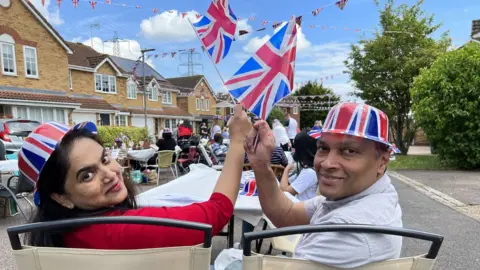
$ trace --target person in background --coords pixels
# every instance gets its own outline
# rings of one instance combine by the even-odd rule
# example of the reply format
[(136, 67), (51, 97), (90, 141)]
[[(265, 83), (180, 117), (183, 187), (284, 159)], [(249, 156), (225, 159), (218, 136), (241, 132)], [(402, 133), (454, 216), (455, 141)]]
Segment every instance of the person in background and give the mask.
[(193, 130), (188, 120), (184, 121), (181, 121), (179, 126), (178, 127), (178, 140), (183, 139), (188, 139), (192, 136), (193, 132)]
[(218, 119), (214, 122), (215, 124), (212, 129), (211, 135), (211, 139), (214, 139), (214, 137), (216, 134), (220, 134), (222, 133), (222, 129), (220, 128), (219, 123), (220, 120)]
[[(211, 225), (215, 236), (221, 231), (231, 218), (238, 195), (244, 155), (243, 143), (247, 134), (251, 128), (251, 123), (240, 105), (235, 105), (235, 114), (230, 121), (231, 145), (224, 164), (224, 169), (221, 173), (209, 200), (181, 207), (149, 207), (137, 208), (134, 183), (122, 177), (119, 164), (109, 156), (96, 134), (96, 125), (90, 122), (82, 123), (71, 129), (60, 124), (51, 122), (42, 124), (26, 138), (19, 155), (19, 169), (35, 186), (34, 200), (36, 207), (32, 222), (42, 222), (55, 221), (73, 218), (103, 216), (124, 216), (166, 218), (203, 223)], [(34, 231), (26, 235), (26, 242), (31, 246), (118, 250), (119, 249), (142, 249), (197, 245), (203, 242), (205, 236), (201, 232), (170, 227), (130, 224), (100, 224), (62, 230)], [(38, 148), (37, 137), (48, 138), (49, 145)]]
[(293, 118), (292, 118), (288, 112), (285, 115), (285, 125), (288, 136), (290, 140), (291, 146), (293, 148), (295, 148), (294, 141), (294, 139), (297, 133), (298, 125), (297, 121)]
[(229, 139), (230, 137), (229, 138), (228, 128), (226, 126), (223, 128), (223, 132), (222, 135), (224, 138), (225, 139)]
[(202, 122), (200, 129), (200, 135), (202, 139), (208, 139), (209, 135), (209, 129), (206, 123), (207, 122)]
[(178, 140), (178, 128), (180, 124), (180, 122), (184, 122), (183, 121), (179, 121), (173, 129), (171, 133), (172, 133), (172, 138), (175, 138), (173, 139)]
[[(317, 175), (314, 169), (314, 161), (316, 150), (316, 140), (304, 132), (300, 132), (295, 138), (296, 147), (293, 156), (295, 163), (289, 164), (285, 169), (280, 182), (280, 189), (289, 193), (298, 198), (301, 202), (312, 198), (316, 196), (316, 193), (318, 184)], [(289, 177), (289, 175), (293, 170), (294, 172), (293, 176)]]
[(315, 120), (314, 126), (310, 129), (313, 131), (320, 131), (322, 128), (322, 121), (318, 120), (316, 122)]
[(288, 151), (290, 146), (290, 140), (286, 130), (279, 120), (278, 119), (274, 119), (272, 123), (272, 128), (273, 134), (275, 138), (275, 142), (277, 147), (281, 147), (284, 151)]
[[(351, 103), (341, 103), (334, 106), (327, 115), (325, 126), (317, 140), (317, 149), (314, 161), (314, 168), (318, 178), (320, 195), (303, 202), (294, 203), (280, 190), (275, 176), (269, 165), (269, 160), (275, 145), (268, 124), (262, 121), (255, 124), (244, 145), (255, 175), (261, 206), (264, 213), (277, 228), (300, 225), (345, 224), (357, 224), (398, 227), (402, 227), (402, 213), (397, 192), (389, 177), (385, 172), (390, 158), (390, 151), (393, 147), (389, 142), (389, 128), (387, 114), (367, 104)], [(337, 268), (357, 268), (371, 263), (399, 258), (402, 247), (402, 237), (379, 234), (325, 232), (304, 234), (295, 249), (294, 258), (305, 259)], [(254, 147), (253, 140), (258, 135), (258, 145)], [(352, 120), (363, 118), (362, 122)]]
[[(284, 167), (287, 167), (288, 163), (288, 159), (285, 154), (284, 150), (280, 147), (278, 147), (276, 146), (273, 151), (271, 157), (271, 164), (274, 165), (280, 165)], [(244, 164), (248, 164), (249, 162), (248, 157), (249, 156), (245, 155)]]
[[(176, 140), (173, 137), (173, 135), (169, 128), (165, 128), (162, 136), (164, 136), (156, 142), (156, 146), (158, 147), (158, 151), (162, 151), (167, 150), (175, 151), (175, 148), (177, 144)], [(174, 153), (172, 161), (175, 161), (176, 155)]]
[(228, 147), (227, 146), (223, 144), (223, 138), (222, 134), (218, 133), (217, 132), (214, 136), (214, 142), (212, 145), (212, 150), (214, 155), (218, 157), (224, 157), (228, 151)]

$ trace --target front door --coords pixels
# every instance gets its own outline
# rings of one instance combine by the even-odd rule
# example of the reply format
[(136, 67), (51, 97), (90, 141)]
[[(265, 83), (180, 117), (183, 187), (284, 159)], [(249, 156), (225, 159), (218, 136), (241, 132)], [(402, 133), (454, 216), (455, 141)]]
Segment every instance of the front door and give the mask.
[(110, 126), (110, 114), (100, 114), (100, 125), (103, 126)]

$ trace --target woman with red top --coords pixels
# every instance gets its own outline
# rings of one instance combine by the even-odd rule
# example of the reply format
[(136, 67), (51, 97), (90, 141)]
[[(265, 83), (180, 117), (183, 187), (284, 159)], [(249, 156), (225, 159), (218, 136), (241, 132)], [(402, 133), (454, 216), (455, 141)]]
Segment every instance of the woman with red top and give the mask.
[(193, 132), (193, 130), (188, 120), (187, 120), (183, 122), (178, 126), (178, 139), (188, 139), (192, 136)]
[[(235, 113), (230, 122), (231, 146), (224, 165), (225, 169), (221, 174), (209, 200), (205, 202), (182, 207), (159, 208), (151, 207), (136, 209), (134, 185), (122, 177), (119, 164), (110, 157), (96, 136), (96, 126), (89, 122), (80, 124), (71, 129), (59, 124), (51, 122), (40, 125), (25, 141), (19, 156), (19, 167), (23, 174), (36, 185), (34, 200), (37, 207), (32, 222), (50, 221), (71, 218), (98, 216), (137, 216), (166, 218), (211, 224), (214, 234), (218, 234), (231, 218), (238, 193), (244, 155), (243, 141), (251, 128), (251, 122), (238, 104), (235, 108)], [(201, 232), (186, 229), (141, 225), (106, 224), (88, 226), (77, 229), (39, 232), (31, 232), (28, 236), (28, 245), (38, 246), (104, 249), (136, 249), (195, 245), (203, 242), (203, 236)]]

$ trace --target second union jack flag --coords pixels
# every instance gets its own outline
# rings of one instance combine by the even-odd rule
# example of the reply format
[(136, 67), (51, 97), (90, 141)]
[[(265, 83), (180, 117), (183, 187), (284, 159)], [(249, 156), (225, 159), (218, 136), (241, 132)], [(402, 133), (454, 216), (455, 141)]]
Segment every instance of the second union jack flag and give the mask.
[(215, 64), (219, 63), (224, 58), (225, 58), (229, 51), (236, 31), (237, 18), (232, 11), (228, 3), (228, 0), (213, 0), (206, 14), (197, 22), (193, 24), (193, 26), (203, 44)]
[(250, 58), (246, 62), (233, 76), (225, 85), (228, 89), (231, 95), (236, 99), (249, 111), (263, 119), (266, 119), (276, 103), (289, 95), (293, 89), (294, 81), (294, 66), (296, 55), (297, 27), (294, 19), (292, 19), (277, 31), (270, 40), (266, 43)]

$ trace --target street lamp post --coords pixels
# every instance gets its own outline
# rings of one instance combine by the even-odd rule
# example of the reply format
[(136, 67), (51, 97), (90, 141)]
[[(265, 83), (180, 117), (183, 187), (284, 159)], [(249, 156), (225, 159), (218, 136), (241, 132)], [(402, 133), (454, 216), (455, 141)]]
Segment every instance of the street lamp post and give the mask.
[(154, 51), (156, 49), (143, 49), (141, 50), (142, 56), (142, 67), (143, 85), (143, 94), (144, 112), (144, 120), (145, 128), (147, 128), (147, 133), (148, 131), (147, 118), (147, 94), (146, 87), (145, 68), (145, 53), (148, 52)]

